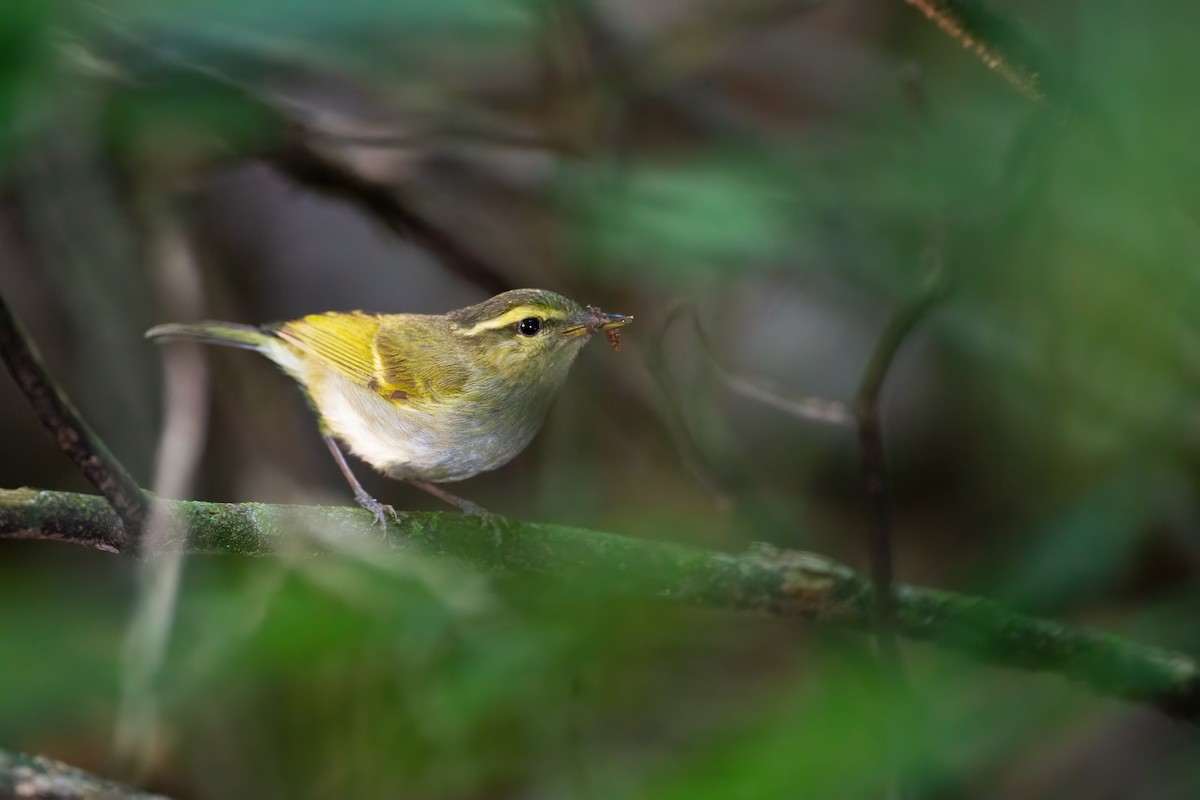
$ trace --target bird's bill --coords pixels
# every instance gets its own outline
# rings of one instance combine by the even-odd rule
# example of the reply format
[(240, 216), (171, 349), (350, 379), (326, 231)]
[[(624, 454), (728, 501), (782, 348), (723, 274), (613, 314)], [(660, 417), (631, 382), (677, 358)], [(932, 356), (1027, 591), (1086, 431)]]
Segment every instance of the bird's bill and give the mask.
[(574, 336), (579, 335), (590, 335), (602, 331), (608, 331), (625, 326), (633, 321), (633, 316), (606, 313), (593, 306), (589, 306), (575, 318), (569, 326), (564, 329), (565, 334)]

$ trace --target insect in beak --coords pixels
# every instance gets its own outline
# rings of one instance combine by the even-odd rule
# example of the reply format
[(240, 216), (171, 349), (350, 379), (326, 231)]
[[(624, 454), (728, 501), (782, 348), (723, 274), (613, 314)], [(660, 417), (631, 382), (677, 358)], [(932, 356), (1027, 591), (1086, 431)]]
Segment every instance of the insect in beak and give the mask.
[(602, 331), (615, 351), (620, 351), (620, 329), (631, 322), (634, 317), (625, 315), (607, 313), (594, 306), (589, 306), (574, 320), (575, 324), (564, 329), (564, 333), (569, 336), (591, 335)]
[(594, 334), (603, 331), (607, 334), (616, 330), (632, 322), (633, 316), (606, 313), (594, 306), (588, 306), (582, 313), (573, 320), (573, 324), (563, 330), (565, 334), (573, 336)]
[(608, 314), (609, 321), (601, 325), (600, 330), (604, 332), (608, 341), (612, 347), (614, 351), (619, 352), (621, 348), (621, 339), (620, 335), (621, 329), (632, 321), (634, 317), (614, 314)]

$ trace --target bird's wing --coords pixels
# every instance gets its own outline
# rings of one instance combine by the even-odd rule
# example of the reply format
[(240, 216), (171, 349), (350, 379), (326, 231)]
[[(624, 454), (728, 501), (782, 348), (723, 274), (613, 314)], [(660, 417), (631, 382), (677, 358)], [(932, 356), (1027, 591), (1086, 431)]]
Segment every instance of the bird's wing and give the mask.
[(280, 325), (275, 332), (277, 336), (305, 354), (310, 355), (367, 388), (382, 388), (374, 348), (374, 341), (380, 325), (379, 316), (356, 312), (346, 313), (333, 312), (311, 315)]
[[(364, 387), (398, 406), (444, 399), (461, 392), (468, 375), (460, 365), (428, 355), (429, 351), (445, 344), (435, 340), (440, 332), (429, 329), (426, 318), (415, 315), (373, 315), (360, 312), (343, 313), (333, 312), (308, 316), (282, 325), (275, 332), (280, 338), (307, 354), (314, 356)], [(422, 358), (412, 358), (418, 352)]]
[(419, 315), (396, 315), (383, 318), (374, 343), (380, 369), (380, 380), (390, 388), (385, 396), (396, 404), (427, 401), (438, 402), (451, 401), (463, 392), (470, 377), (470, 371), (447, 340), (451, 333), (436, 318)]

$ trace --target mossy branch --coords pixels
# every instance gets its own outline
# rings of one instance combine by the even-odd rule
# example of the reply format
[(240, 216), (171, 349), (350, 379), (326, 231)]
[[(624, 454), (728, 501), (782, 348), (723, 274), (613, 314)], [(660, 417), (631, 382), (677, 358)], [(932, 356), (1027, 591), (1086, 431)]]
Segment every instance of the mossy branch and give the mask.
[(52, 759), (0, 750), (0, 798), (37, 798), (41, 800), (166, 800), (163, 796), (150, 794), (109, 781)]
[[(869, 578), (817, 555), (762, 547), (740, 556), (584, 529), (436, 512), (409, 512), (387, 526), (388, 542), (427, 555), (453, 557), (484, 571), (542, 574), (564, 580), (601, 580), (615, 591), (711, 608), (799, 617), (862, 630), (870, 629), (874, 599)], [(1103, 695), (1154, 706), (1177, 719), (1200, 724), (1200, 668), (1190, 656), (1135, 643), (1101, 631), (1018, 615), (985, 598), (899, 584), (895, 588), (895, 633), (994, 665), (1056, 674)], [(300, 528), (378, 537), (369, 513), (357, 508), (168, 501), (178, 521), (177, 533), (190, 553), (269, 555), (280, 541)], [(0, 539), (58, 540), (113, 552), (126, 551), (121, 521), (102, 497), (22, 488), (0, 491)]]

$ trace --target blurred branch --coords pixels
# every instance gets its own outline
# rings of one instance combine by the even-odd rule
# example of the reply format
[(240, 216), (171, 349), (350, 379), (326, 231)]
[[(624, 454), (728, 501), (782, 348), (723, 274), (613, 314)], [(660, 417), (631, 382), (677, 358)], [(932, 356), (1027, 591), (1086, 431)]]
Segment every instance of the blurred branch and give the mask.
[[(903, 662), (897, 638), (897, 599), (894, 592), (894, 553), (881, 408), (883, 389), (899, 349), (921, 321), (944, 295), (946, 287), (937, 250), (934, 255), (933, 270), (920, 295), (897, 312), (884, 329), (865, 367), (854, 402), (856, 426), (859, 443), (862, 473), (870, 527), (866, 538), (873, 600), (872, 625), (882, 680), (906, 702), (907, 692)], [(910, 713), (890, 720), (890, 736), (895, 754), (908, 750), (904, 732), (910, 729)], [(894, 795), (901, 798), (908, 796), (902, 769), (896, 769)], [(897, 758), (897, 764), (903, 764), (908, 758)]]
[[(614, 591), (718, 609), (760, 612), (824, 622), (862, 631), (871, 630), (875, 601), (870, 580), (844, 566), (817, 555), (760, 546), (741, 556), (578, 528), (432, 512), (408, 512), (386, 526), (390, 545), (426, 555), (453, 557), (484, 571), (548, 575), (564, 581), (601, 582)], [(1179, 720), (1200, 725), (1200, 665), (1187, 655), (1135, 643), (1097, 630), (1019, 615), (988, 599), (927, 588), (899, 585), (894, 588), (897, 634), (953, 651), (992, 665), (1056, 674), (1103, 695), (1153, 706)], [(267, 555), (300, 528), (337, 531), (343, 536), (379, 537), (370, 512), (351, 507), (310, 507), (167, 501), (180, 524), (173, 536), (193, 554)], [(101, 497), (20, 488), (0, 491), (0, 539), (57, 540), (113, 552), (127, 550), (120, 521)]]
[(835, 425), (850, 425), (854, 418), (846, 404), (815, 397), (788, 397), (766, 383), (737, 373), (721, 360), (700, 321), (693, 304), (676, 302), (668, 311), (658, 329), (648, 337), (647, 365), (663, 396), (663, 413), (669, 434), (687, 468), (719, 503), (726, 504), (732, 500), (730, 481), (704, 453), (689, 430), (683, 411), (682, 399), (672, 375), (671, 360), (667, 356), (666, 335), (684, 314), (689, 318), (702, 352), (723, 385), (732, 391), (806, 421)]
[[(352, 121), (207, 64), (181, 55), (184, 49), (143, 39), (129, 30), (120, 27), (115, 32), (126, 49), (111, 53), (75, 53), (76, 66), (90, 77), (129, 93), (165, 86), (174, 77), (182, 83), (243, 107), (248, 119), (256, 120), (263, 136), (247, 140), (244, 129), (225, 133), (212, 128), (207, 133), (222, 136), (235, 157), (259, 158), (300, 185), (324, 195), (352, 203), (395, 234), (411, 238), (441, 260), (448, 270), (494, 294), (512, 287), (500, 268), (463, 245), (458, 237), (419, 213), (403, 192), (396, 175), (377, 175), (362, 167), (346, 149), (357, 146), (375, 147), (379, 144), (355, 145), (357, 135), (374, 136), (378, 130), (356, 130)], [(226, 57), (252, 61), (257, 55), (230, 47)]]
[(774, 387), (760, 381), (738, 374), (718, 357), (710, 339), (700, 322), (695, 307), (689, 307), (691, 321), (702, 350), (724, 385), (732, 391), (806, 421), (837, 425), (848, 425), (854, 420), (845, 403), (812, 396), (797, 398), (786, 397)]
[[(567, 3), (558, 8), (572, 15), (579, 30), (578, 45), (588, 53), (584, 69), (561, 63), (556, 66), (564, 75), (558, 87), (557, 117), (571, 119), (588, 130), (574, 130), (567, 138), (590, 142), (578, 149), (594, 150), (598, 142), (618, 145), (634, 111), (633, 102), (653, 97), (656, 106), (666, 108), (689, 125), (712, 133), (754, 135), (754, 117), (697, 77), (720, 61), (721, 57), (762, 31), (770, 30), (796, 15), (826, 5), (830, 0), (748, 0), (738, 3), (716, 5), (654, 34), (650, 41), (631, 41), (620, 25), (610, 22), (597, 2)], [(561, 31), (552, 31), (549, 38), (561, 38)]]
[(726, 51), (741, 45), (754, 36), (784, 24), (796, 15), (828, 6), (832, 0), (744, 0), (738, 3), (716, 4), (654, 36), (650, 42), (634, 47), (621, 41), (619, 35), (611, 24), (606, 24), (600, 14), (593, 8), (588, 22), (610, 49), (620, 49), (624, 51), (604, 79), (622, 87), (624, 91), (654, 92), (695, 77), (713, 65)]
[(111, 536), (113, 549), (119, 550), (128, 545), (128, 538), (138, 534), (148, 511), (147, 497), (129, 473), (87, 424), (55, 380), (47, 371), (37, 350), (4, 299), (0, 296), (0, 357), (44, 426), (55, 438), (57, 444), (83, 474), (114, 508), (124, 527), (118, 525), (119, 535)]
[(893, 551), (887, 487), (886, 462), (880, 408), (884, 384), (900, 347), (924, 317), (945, 294), (946, 286), (941, 274), (940, 264), (935, 264), (934, 272), (920, 295), (896, 314), (884, 329), (868, 362), (857, 392), (854, 405), (866, 498), (872, 525), (867, 541), (875, 606), (874, 620), (879, 654), (884, 666), (899, 676), (901, 667), (899, 651), (894, 633), (895, 599), (892, 594), (893, 576)]
[[(168, 539), (175, 523), (160, 503), (154, 503), (142, 536), (147, 557), (139, 566), (137, 601), (126, 632), (121, 674), (121, 694), (113, 739), (115, 775), (136, 782), (148, 775), (156, 753), (155, 742), (162, 735), (156, 679), (160, 673), (171, 634), (183, 568), (182, 548), (158, 545), (158, 541)], [(188, 497), (202, 457), (209, 416), (209, 374), (206, 360), (198, 344), (187, 343), (163, 352), (164, 388), (163, 416), (151, 490), (156, 497)], [(143, 257), (165, 318), (192, 322), (204, 318), (203, 279), (189, 232), (170, 198), (140, 175), (130, 183), (141, 181), (133, 207), (142, 228), (145, 244)]]
[(291, 135), (279, 142), (277, 148), (263, 153), (264, 159), (294, 181), (317, 192), (352, 202), (398, 235), (411, 237), (429, 250), (456, 274), (493, 294), (513, 288), (500, 269), (472, 253), (452, 235), (412, 209), (398, 188), (377, 182), (353, 170), (339, 160), (328, 156), (299, 125), (291, 125)]
[(853, 416), (844, 403), (816, 398), (788, 399), (771, 389), (733, 372), (718, 357), (694, 309), (689, 309), (694, 331), (703, 351), (725, 385), (736, 392), (805, 420), (841, 425), (855, 422), (859, 438), (863, 477), (872, 526), (867, 540), (873, 600), (872, 618), (880, 666), (887, 679), (898, 687), (903, 683), (903, 665), (896, 637), (896, 601), (893, 591), (893, 550), (880, 405), (885, 382), (896, 355), (905, 340), (934, 305), (944, 296), (946, 285), (942, 277), (940, 261), (935, 261), (933, 271), (920, 296), (897, 313), (884, 329), (867, 364), (855, 399)]
[(663, 399), (662, 410), (668, 433), (680, 457), (687, 468), (719, 505), (726, 506), (733, 501), (729, 477), (706, 456), (689, 429), (684, 413), (682, 399), (676, 385), (671, 368), (672, 359), (667, 357), (666, 336), (678, 317), (685, 309), (685, 305), (677, 303), (669, 309), (662, 322), (647, 338), (646, 362), (649, 373), (658, 386)]
[(997, 73), (1015, 89), (1028, 99), (1038, 102), (1045, 99), (1043, 58), (1039, 57), (1034, 47), (1020, 32), (1016, 25), (987, 8), (981, 0), (903, 0), (978, 58), (987, 68)]
[(35, 798), (45, 800), (166, 800), (160, 795), (152, 795), (108, 781), (60, 762), (39, 756), (32, 756), (0, 750), (0, 798)]

